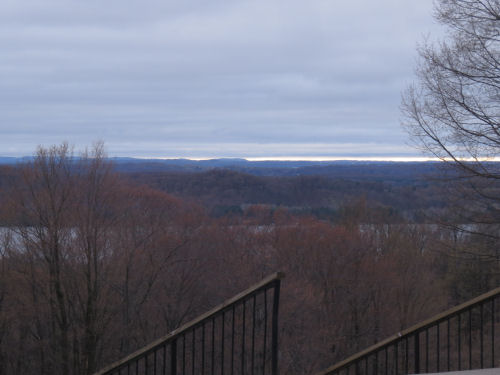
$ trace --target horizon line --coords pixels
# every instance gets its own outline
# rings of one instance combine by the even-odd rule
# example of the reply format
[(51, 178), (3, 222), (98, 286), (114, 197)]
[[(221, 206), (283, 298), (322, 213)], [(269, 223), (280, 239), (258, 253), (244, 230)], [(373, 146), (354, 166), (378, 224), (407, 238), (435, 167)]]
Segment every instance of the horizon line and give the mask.
[(306, 161), (316, 162), (331, 161), (365, 161), (410, 162), (440, 161), (440, 158), (420, 157), (382, 157), (377, 156), (355, 157), (328, 157), (320, 156), (316, 157), (310, 156), (299, 157), (289, 156), (280, 156), (272, 157), (274, 156), (252, 157), (221, 156), (205, 157), (169, 157), (147, 156), (111, 156), (108, 158), (127, 158), (147, 160), (180, 160), (203, 161), (224, 159), (229, 160), (233, 159), (251, 161)]
[[(433, 162), (454, 161), (450, 158), (443, 159), (436, 157), (410, 156), (364, 156), (360, 157), (352, 156), (304, 156), (300, 157), (296, 156), (262, 156), (260, 157), (226, 156), (194, 157), (170, 156), (128, 156), (108, 155), (106, 159), (118, 159), (157, 160), (180, 160), (199, 161), (222, 160), (243, 160), (251, 162), (271, 161), (296, 162), (333, 162), (337, 161), (378, 162)], [(483, 158), (460, 158), (459, 161), (472, 162), (500, 162), (500, 157), (489, 158), (485, 157)], [(28, 159), (36, 157), (36, 155), (12, 156), (0, 155), (0, 158), (23, 159)]]

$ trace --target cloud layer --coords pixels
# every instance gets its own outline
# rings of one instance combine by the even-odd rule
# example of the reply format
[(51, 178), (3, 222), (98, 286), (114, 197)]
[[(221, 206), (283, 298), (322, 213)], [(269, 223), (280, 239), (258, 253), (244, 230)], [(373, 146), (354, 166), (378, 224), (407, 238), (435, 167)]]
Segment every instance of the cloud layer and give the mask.
[(110, 155), (123, 156), (188, 157), (330, 156), (351, 155), (407, 155), (418, 153), (405, 145), (406, 136), (399, 126), (399, 101), (401, 89), (412, 80), (416, 43), (433, 27), (431, 18), (432, 0), (351, 0), (245, 0), (225, 1), (87, 0), (4, 0), (0, 4), (0, 155), (29, 155), (38, 144), (48, 145), (65, 140), (80, 147), (99, 139), (105, 141)]

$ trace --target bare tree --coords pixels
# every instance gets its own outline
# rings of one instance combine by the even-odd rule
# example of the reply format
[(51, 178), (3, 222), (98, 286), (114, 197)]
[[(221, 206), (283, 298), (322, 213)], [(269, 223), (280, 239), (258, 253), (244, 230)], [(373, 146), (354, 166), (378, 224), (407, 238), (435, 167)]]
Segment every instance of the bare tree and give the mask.
[(9, 204), (2, 203), (2, 220), (8, 225), (0, 233), (0, 373), (27, 374), (31, 373), (88, 375), (93, 373), (102, 365), (125, 354), (176, 327), (194, 310), (193, 301), (199, 295), (197, 278), (199, 263), (196, 248), (189, 244), (203, 218), (179, 200), (159, 191), (130, 184), (116, 174), (107, 160), (101, 142), (76, 157), (67, 144), (46, 148), (40, 147), (32, 161), (19, 165), (9, 187)]
[[(446, 26), (448, 31), (448, 40), (437, 45), (427, 43), (419, 49), (420, 61), (417, 71), (418, 83), (407, 90), (403, 99), (403, 107), (406, 127), (424, 149), (443, 160), (451, 160), (472, 175), (498, 179), (500, 175), (499, 170), (483, 162), (485, 158), (500, 157), (500, 2), (496, 0), (439, 0), (436, 5), (436, 19)], [(468, 164), (463, 158), (469, 159)]]
[(10, 240), (8, 233), (0, 228), (0, 374), (6, 373), (6, 364), (8, 356), (5, 343), (11, 321), (8, 318), (5, 307), (8, 302), (7, 299), (8, 273), (8, 268), (6, 256), (6, 253), (8, 249)]
[[(50, 346), (50, 357), (45, 368), (41, 369), (41, 373), (50, 372), (70, 373), (70, 329), (71, 322), (69, 314), (70, 301), (67, 294), (65, 265), (68, 259), (67, 246), (71, 230), (68, 215), (68, 209), (73, 204), (74, 180), (71, 176), (74, 172), (69, 161), (73, 157), (67, 143), (60, 146), (47, 149), (39, 148), (36, 157), (33, 162), (26, 164), (22, 171), (23, 188), (15, 190), (14, 210), (19, 214), (19, 218), (25, 225), (17, 225), (17, 233), (23, 240), (30, 264), (26, 269), (26, 275), (32, 275), (31, 282), (34, 289), (40, 289), (33, 293), (33, 308), (37, 309), (37, 299), (44, 295), (47, 296), (51, 322), (49, 338)], [(48, 277), (39, 277), (40, 272)]]
[(11, 210), (17, 217), (17, 224), (12, 227), (23, 246), (11, 255), (17, 261), (16, 268), (31, 297), (22, 302), (30, 307), (34, 324), (29, 328), (37, 339), (42, 359), (40, 373), (89, 374), (96, 370), (99, 343), (111, 313), (106, 302), (109, 298), (109, 287), (106, 282), (110, 272), (108, 235), (116, 219), (111, 213), (113, 209), (117, 182), (105, 157), (102, 144), (97, 143), (91, 151), (75, 157), (67, 144), (45, 148), (40, 147), (33, 161), (21, 166), (21, 184), (12, 190)]
[(497, 252), (491, 250), (497, 247), (500, 235), (500, 164), (493, 161), (500, 159), (500, 0), (437, 0), (435, 6), (435, 18), (447, 29), (446, 40), (436, 43), (425, 42), (419, 49), (419, 64), (417, 68), (417, 83), (411, 86), (404, 92), (402, 101), (403, 125), (412, 136), (416, 144), (426, 152), (439, 158), (447, 168), (445, 176), (450, 178), (452, 206), (456, 208), (448, 217), (448, 223), (469, 236), (482, 236), (482, 248), (474, 250), (474, 256), (484, 260), (499, 259)]

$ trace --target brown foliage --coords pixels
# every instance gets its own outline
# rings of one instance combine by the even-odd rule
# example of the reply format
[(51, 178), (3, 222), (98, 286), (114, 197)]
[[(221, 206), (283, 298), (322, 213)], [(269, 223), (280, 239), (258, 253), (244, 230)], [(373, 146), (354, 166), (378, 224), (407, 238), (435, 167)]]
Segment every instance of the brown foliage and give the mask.
[[(48, 149), (40, 148), (34, 161), (21, 166), (21, 184), (12, 188), (10, 194), (10, 230), (5, 230), (5, 238), (2, 250), (2, 277), (8, 277), (9, 295), (2, 288), (0, 295), (8, 300), (1, 306), (8, 306), (18, 314), (18, 321), (13, 325), (7, 343), (17, 343), (12, 350), (3, 345), (0, 351), (6, 359), (3, 363), (8, 373), (75, 374), (91, 374), (104, 362), (124, 354), (164, 332), (179, 325), (191, 311), (191, 304), (183, 299), (185, 294), (177, 295), (162, 292), (165, 285), (173, 285), (178, 290), (189, 291), (195, 286), (192, 280), (196, 262), (190, 260), (186, 250), (189, 231), (196, 227), (197, 220), (190, 214), (184, 216), (181, 202), (163, 193), (146, 188), (131, 187), (114, 174), (104, 157), (102, 145), (96, 145), (92, 151), (75, 158), (66, 144)], [(174, 304), (178, 306), (177, 315), (168, 314), (168, 319), (158, 319), (156, 307), (159, 303), (165, 310)], [(1, 309), (2, 322), (8, 322), (10, 318)], [(8, 243), (8, 236), (15, 239)], [(144, 323), (153, 322), (152, 326)]]
[[(10, 227), (0, 231), (0, 373), (17, 374), (88, 374), (177, 327), (184, 322), (277, 270), (285, 272), (280, 311), (280, 366), (282, 374), (311, 373), (366, 347), (440, 310), (455, 299), (447, 283), (459, 274), (459, 268), (440, 253), (454, 236), (437, 227), (395, 221), (388, 211), (371, 209), (366, 199), (351, 202), (340, 209), (342, 215), (336, 224), (304, 216), (296, 217), (285, 209), (262, 205), (248, 206), (241, 216), (208, 217), (201, 208), (152, 188), (135, 184), (112, 172), (100, 144), (80, 158), (74, 158), (68, 147), (63, 145), (49, 149), (40, 149), (35, 160), (16, 169), (22, 178), (10, 190), (11, 203), (5, 206)], [(467, 238), (455, 238), (454, 246), (464, 246)]]

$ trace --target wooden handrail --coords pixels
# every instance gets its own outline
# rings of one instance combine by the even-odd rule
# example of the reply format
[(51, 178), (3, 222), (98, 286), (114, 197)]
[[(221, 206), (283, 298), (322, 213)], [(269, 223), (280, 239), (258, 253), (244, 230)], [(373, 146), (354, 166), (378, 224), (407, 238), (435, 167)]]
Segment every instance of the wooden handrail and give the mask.
[(409, 328), (399, 332), (376, 344), (364, 350), (353, 355), (342, 361), (337, 363), (322, 371), (315, 374), (316, 375), (327, 375), (355, 361), (394, 343), (411, 334), (417, 333), (442, 322), (460, 313), (500, 294), (500, 287), (498, 287), (473, 299), (447, 310)]
[(222, 311), (229, 306), (243, 299), (265, 287), (269, 284), (276, 280), (280, 280), (284, 278), (284, 273), (280, 272), (276, 272), (238, 294), (228, 299), (219, 305), (169, 333), (119, 360), (107, 366), (94, 374), (95, 375), (102, 375), (113, 369), (118, 367), (135, 358), (143, 355), (149, 352), (155, 348), (174, 339), (175, 337), (196, 326), (204, 320)]

